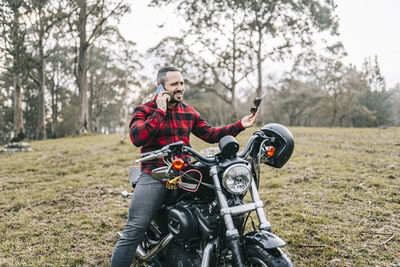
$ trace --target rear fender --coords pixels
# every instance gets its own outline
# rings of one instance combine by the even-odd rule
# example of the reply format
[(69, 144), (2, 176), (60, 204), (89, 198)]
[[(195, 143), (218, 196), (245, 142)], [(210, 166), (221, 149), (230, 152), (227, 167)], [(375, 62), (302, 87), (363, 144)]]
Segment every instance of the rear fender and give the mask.
[(275, 235), (271, 233), (266, 231), (261, 231), (263, 232), (251, 232), (245, 235), (244, 240), (246, 247), (247, 247), (251, 244), (255, 244), (266, 249), (271, 249), (284, 246), (286, 243), (282, 239)]

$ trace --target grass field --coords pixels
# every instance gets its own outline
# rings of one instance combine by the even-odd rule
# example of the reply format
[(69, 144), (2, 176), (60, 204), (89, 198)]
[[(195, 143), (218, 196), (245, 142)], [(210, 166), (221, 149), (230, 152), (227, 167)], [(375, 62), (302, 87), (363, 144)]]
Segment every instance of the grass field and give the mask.
[[(287, 242), (285, 249), (296, 266), (400, 266), (400, 128), (376, 129), (332, 128), (290, 128), (295, 138), (295, 150), (291, 160), (281, 169), (277, 170), (266, 166), (262, 167), (262, 179), (260, 191), (265, 205), (265, 210), (274, 232)], [(121, 190), (128, 189), (128, 168), (139, 155), (139, 150), (129, 143), (120, 144), (120, 137), (113, 134), (31, 142), (32, 152), (0, 155), (0, 266), (108, 266), (114, 245), (117, 240), (116, 231), (122, 230), (126, 221), (129, 200), (119, 197)], [(237, 137), (242, 148), (255, 129), (249, 129)], [(199, 150), (209, 146), (200, 140), (192, 138), (192, 146)]]

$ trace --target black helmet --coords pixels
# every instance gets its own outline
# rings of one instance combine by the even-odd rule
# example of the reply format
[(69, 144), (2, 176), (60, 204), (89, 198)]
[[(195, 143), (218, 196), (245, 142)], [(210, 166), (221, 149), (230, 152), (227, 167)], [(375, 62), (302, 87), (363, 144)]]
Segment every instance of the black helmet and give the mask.
[(262, 127), (261, 130), (265, 135), (276, 138), (275, 140), (271, 145), (275, 147), (275, 152), (273, 156), (269, 160), (264, 163), (273, 167), (280, 168), (284, 166), (291, 156), (294, 149), (294, 141), (292, 133), (284, 126), (280, 124), (274, 123), (269, 123)]

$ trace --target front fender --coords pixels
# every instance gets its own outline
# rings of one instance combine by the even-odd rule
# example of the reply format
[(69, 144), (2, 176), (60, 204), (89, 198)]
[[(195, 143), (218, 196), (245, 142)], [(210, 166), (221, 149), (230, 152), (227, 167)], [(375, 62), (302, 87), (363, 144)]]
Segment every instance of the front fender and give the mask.
[(259, 232), (254, 231), (249, 233), (244, 236), (244, 241), (247, 248), (250, 244), (255, 244), (263, 248), (267, 249), (271, 249), (284, 246), (286, 243), (282, 239), (275, 235), (267, 231)]

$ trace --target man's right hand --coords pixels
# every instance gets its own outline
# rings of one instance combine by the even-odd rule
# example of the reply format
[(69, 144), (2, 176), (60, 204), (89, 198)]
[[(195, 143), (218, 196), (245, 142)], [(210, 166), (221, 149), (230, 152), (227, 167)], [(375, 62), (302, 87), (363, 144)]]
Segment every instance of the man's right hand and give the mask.
[(166, 112), (167, 108), (167, 103), (170, 99), (170, 98), (169, 94), (165, 91), (160, 91), (160, 93), (159, 93), (156, 101), (157, 107), (165, 112)]

